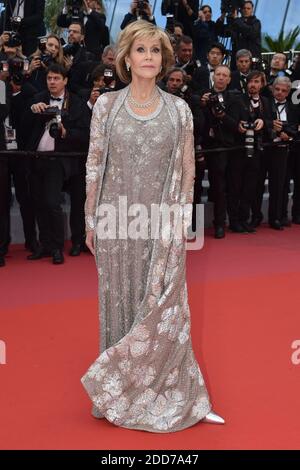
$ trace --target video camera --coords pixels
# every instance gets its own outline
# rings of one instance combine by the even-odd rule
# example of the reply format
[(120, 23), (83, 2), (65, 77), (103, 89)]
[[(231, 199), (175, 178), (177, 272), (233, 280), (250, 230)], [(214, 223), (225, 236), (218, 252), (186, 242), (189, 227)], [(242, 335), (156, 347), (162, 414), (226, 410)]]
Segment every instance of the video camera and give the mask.
[(221, 12), (222, 14), (226, 14), (228, 16), (232, 16), (232, 15), (235, 10), (241, 10), (244, 4), (244, 0), (222, 0), (221, 3)]
[(82, 11), (83, 7), (83, 0), (66, 0), (66, 4), (69, 9), (70, 9), (72, 18), (73, 20), (81, 18), (80, 17), (80, 12)]
[(215, 115), (219, 115), (224, 113), (226, 111), (226, 107), (224, 101), (224, 99), (221, 93), (217, 93), (219, 94), (211, 94), (209, 95), (209, 99), (207, 104), (208, 106)]
[(45, 119), (47, 123), (47, 127), (49, 131), (50, 136), (55, 139), (61, 136), (62, 120), (62, 111), (56, 106), (52, 106), (47, 108), (41, 113), (41, 116)]
[(9, 74), (9, 80), (12, 80), (16, 85), (20, 85), (23, 83), (24, 77), (29, 70), (29, 62), (27, 59), (23, 59), (16, 57), (3, 61), (1, 61), (1, 71), (10, 73)]

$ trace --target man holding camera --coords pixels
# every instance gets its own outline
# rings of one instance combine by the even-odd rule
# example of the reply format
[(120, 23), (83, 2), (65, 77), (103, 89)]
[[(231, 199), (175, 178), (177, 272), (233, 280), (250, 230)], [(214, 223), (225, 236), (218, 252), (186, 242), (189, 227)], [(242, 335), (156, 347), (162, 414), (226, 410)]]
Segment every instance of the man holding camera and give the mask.
[(154, 17), (152, 13), (151, 5), (149, 4), (149, 0), (135, 0), (131, 3), (130, 8), (130, 12), (126, 14), (121, 24), (120, 29), (122, 30), (129, 24), (140, 19), (142, 19), (151, 23), (156, 24), (155, 18)]
[(0, 33), (6, 31), (15, 33), (19, 36), (22, 46), (22, 51), (25, 56), (29, 56), (36, 50), (37, 44), (37, 39), (41, 32), (44, 19), (45, 0), (12, 0), (6, 2), (6, 7), (1, 16), (1, 24)]
[[(41, 245), (28, 259), (35, 260), (48, 256), (52, 256), (53, 264), (61, 264), (65, 261), (63, 256), (64, 232), (63, 214), (61, 206), (61, 193), (66, 180), (68, 184), (71, 198), (71, 207), (70, 222), (73, 246), (70, 255), (74, 249), (78, 255), (78, 248), (83, 250), (85, 234), (84, 219), (85, 184), (85, 159), (50, 156), (42, 156), (34, 160), (33, 175), (33, 194), (35, 202)], [(89, 123), (90, 119), (85, 102), (67, 91), (67, 71), (61, 66), (56, 64), (50, 66), (47, 71), (47, 82), (48, 90), (35, 95), (34, 103), (31, 108), (32, 112), (26, 119), (26, 123), (30, 136), (27, 146), (28, 150), (36, 150), (40, 152), (86, 152), (88, 147)]]
[[(216, 22), (216, 31), (219, 37), (231, 37), (232, 43), (232, 50), (231, 69), (236, 70), (236, 54), (238, 50), (245, 49), (249, 50), (254, 58), (261, 60), (261, 23), (254, 14), (254, 5), (251, 0), (247, 0), (242, 5), (240, 17), (238, 13), (238, 8), (228, 11), (227, 10), (223, 11), (221, 16)], [(227, 24), (224, 26), (224, 22), (227, 15)], [(229, 2), (239, 4), (240, 2)]]
[[(239, 209), (239, 223), (249, 233), (255, 232), (255, 228), (261, 223), (260, 213), (260, 208), (257, 204), (257, 195), (259, 191), (259, 185), (262, 165), (265, 153), (262, 144), (270, 142), (272, 122), (272, 115), (268, 100), (260, 94), (266, 83), (265, 73), (258, 71), (251, 71), (247, 78), (247, 94), (242, 95), (242, 118), (239, 124), (239, 132), (244, 138), (246, 149), (243, 153), (241, 161), (242, 165), (241, 170), (242, 179), (243, 183), (241, 189)], [(251, 207), (252, 209), (252, 219), (250, 224), (248, 223)]]
[(80, 5), (78, 15), (74, 18), (73, 11), (72, 2), (67, 2), (67, 6), (63, 10), (61, 14), (57, 18), (57, 26), (64, 28), (68, 28), (75, 20), (83, 24), (85, 31), (85, 44), (87, 51), (92, 53), (100, 60), (103, 49), (109, 42), (109, 33), (107, 33), (107, 28), (105, 24), (106, 20), (106, 16), (104, 14), (97, 11), (98, 4), (96, 0), (84, 0), (76, 3)]
[(194, 32), (193, 27), (194, 22), (198, 17), (199, 4), (199, 0), (163, 0), (161, 6), (161, 14), (164, 16), (169, 15), (173, 15), (173, 20), (178, 21), (183, 24), (184, 30), (184, 34), (188, 36), (193, 37)]
[(208, 149), (217, 149), (213, 152), (209, 153), (206, 157), (209, 175), (210, 188), (214, 205), (214, 216), (215, 238), (220, 239), (225, 237), (226, 208), (228, 211), (231, 226), (236, 220), (236, 214), (238, 202), (239, 173), (237, 166), (238, 155), (236, 151), (231, 151), (222, 150), (240, 144), (240, 140), (238, 130), (239, 117), (241, 112), (240, 97), (233, 92), (227, 90), (230, 81), (231, 75), (230, 69), (225, 65), (220, 65), (215, 68), (213, 86), (210, 90), (203, 93), (201, 97), (201, 104), (204, 110), (205, 115), (206, 129), (204, 139), (204, 147)]
[(263, 198), (265, 179), (268, 173), (269, 205), (268, 218), (270, 227), (276, 230), (283, 230), (284, 226), (288, 226), (287, 211), (290, 175), (288, 175), (288, 159), (293, 153), (290, 156), (290, 143), (297, 136), (298, 120), (298, 114), (297, 107), (292, 104), (288, 99), (292, 84), (288, 77), (277, 77), (273, 83), (272, 92), (272, 96), (270, 99), (270, 105), (272, 113), (272, 139), (274, 146), (266, 149), (263, 155), (259, 181), (256, 205), (256, 217), (258, 220), (262, 219), (261, 207)]

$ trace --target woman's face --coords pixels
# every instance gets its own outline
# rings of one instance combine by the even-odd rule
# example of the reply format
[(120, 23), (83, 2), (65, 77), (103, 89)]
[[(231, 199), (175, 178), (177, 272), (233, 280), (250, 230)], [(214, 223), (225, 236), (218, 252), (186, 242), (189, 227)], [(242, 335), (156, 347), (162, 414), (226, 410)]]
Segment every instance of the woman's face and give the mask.
[(51, 37), (47, 39), (46, 46), (46, 51), (51, 54), (52, 57), (55, 58), (58, 56), (59, 50), (59, 44), (57, 40), (55, 38)]
[(144, 37), (137, 39), (133, 42), (128, 58), (126, 56), (126, 63), (130, 63), (132, 77), (135, 76), (139, 78), (147, 79), (151, 79), (155, 78), (159, 74), (161, 70), (162, 60), (162, 49), (161, 44), (159, 39), (151, 39)]

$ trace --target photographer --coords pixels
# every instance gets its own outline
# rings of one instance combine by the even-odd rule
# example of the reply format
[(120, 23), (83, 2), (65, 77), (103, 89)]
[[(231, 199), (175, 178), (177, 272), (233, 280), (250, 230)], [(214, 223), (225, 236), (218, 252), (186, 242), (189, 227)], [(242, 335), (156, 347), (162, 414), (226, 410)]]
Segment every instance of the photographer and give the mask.
[(114, 91), (116, 82), (115, 77), (115, 73), (114, 69), (110, 66), (105, 65), (100, 63), (93, 71), (91, 75), (91, 79), (93, 83), (93, 86), (91, 90), (87, 90), (81, 94), (83, 99), (87, 100), (87, 105), (90, 110), (92, 110), (95, 103), (100, 95), (107, 92)]
[(129, 24), (140, 19), (156, 24), (156, 22), (154, 16), (153, 16), (151, 7), (149, 3), (149, 0), (135, 0), (131, 3), (130, 8), (130, 12), (126, 14), (121, 24), (120, 29), (122, 30)]
[(193, 78), (193, 87), (196, 93), (202, 93), (202, 91), (208, 89), (213, 88), (214, 80), (214, 72), (216, 67), (222, 64), (225, 56), (226, 51), (224, 47), (221, 43), (215, 43), (210, 46), (208, 51), (207, 58), (208, 63), (196, 69)]
[(38, 49), (34, 52), (30, 58), (30, 62), (28, 74), (29, 76), (29, 82), (39, 91), (45, 90), (47, 88), (46, 73), (47, 69), (51, 64), (56, 63), (64, 66), (64, 62), (63, 49), (59, 37), (54, 34), (51, 34), (46, 37), (40, 38), (39, 43)]
[[(61, 205), (61, 192), (66, 181), (69, 187), (71, 199), (70, 223), (72, 235), (72, 248), (70, 254), (75, 250), (75, 256), (83, 247), (85, 235), (84, 220), (85, 180), (85, 158), (49, 157), (40, 157), (35, 159), (33, 163), (33, 191), (40, 237), (40, 247), (27, 259), (36, 260), (48, 256), (52, 256), (53, 264), (61, 264), (65, 261), (63, 256), (64, 236), (64, 223)], [(86, 152), (88, 147), (89, 126), (90, 118), (87, 108), (86, 103), (77, 96), (69, 93), (66, 87), (68, 78), (66, 70), (57, 63), (49, 67), (47, 71), (47, 80), (48, 90), (35, 95), (34, 103), (31, 108), (32, 112), (26, 117), (24, 124), (28, 130), (29, 138), (27, 144), (28, 150), (36, 150), (40, 152)]]
[(216, 33), (216, 28), (215, 23), (212, 19), (212, 8), (208, 5), (202, 5), (198, 13), (198, 19), (194, 23), (193, 27), (194, 31), (193, 36), (194, 39), (195, 57), (200, 60), (202, 66), (207, 65), (207, 55), (210, 48), (211, 44), (218, 42), (218, 37)]
[(167, 14), (173, 15), (175, 21), (179, 21), (183, 25), (184, 29), (184, 35), (188, 36), (193, 37), (193, 26), (194, 22), (198, 17), (199, 4), (199, 0), (163, 0), (161, 4), (161, 14), (164, 16), (169, 15)]
[[(256, 227), (261, 223), (262, 219), (260, 211), (260, 205), (258, 201), (258, 196), (265, 153), (261, 144), (270, 142), (271, 137), (272, 117), (270, 106), (268, 100), (260, 94), (266, 82), (265, 73), (258, 71), (251, 71), (247, 78), (247, 93), (242, 96), (242, 118), (239, 124), (239, 131), (244, 138), (246, 148), (245, 157), (242, 159), (243, 163), (242, 171), (243, 185), (240, 198), (239, 217), (240, 224), (250, 232), (254, 232)], [(248, 221), (252, 207), (252, 219), (249, 225)]]
[(68, 43), (63, 47), (64, 61), (64, 65), (68, 72), (69, 81), (68, 84), (68, 88), (74, 93), (78, 93), (79, 89), (78, 79), (78, 75), (80, 75), (82, 66), (88, 62), (92, 61), (90, 54), (83, 45), (84, 41), (84, 29), (83, 25), (79, 22), (73, 21), (70, 25), (68, 29)]
[[(236, 70), (236, 62), (235, 58), (238, 50), (245, 49), (249, 50), (254, 58), (261, 60), (261, 23), (253, 14), (254, 7), (252, 1), (245, 1), (242, 5), (241, 12), (242, 16), (238, 17), (238, 7), (241, 2), (224, 2), (223, 4), (233, 4), (238, 6), (231, 11), (225, 10), (217, 21), (216, 24), (216, 31), (219, 37), (231, 37), (232, 43), (232, 52), (231, 69)], [(227, 25), (223, 24), (227, 14)]]
[(200, 66), (200, 61), (193, 61), (192, 56), (193, 58), (193, 42), (191, 38), (187, 36), (181, 36), (176, 45), (175, 52), (175, 60), (176, 58), (175, 66), (185, 71), (186, 75), (186, 81), (191, 84), (194, 73)]
[[(100, 58), (104, 47), (109, 44), (109, 34), (107, 26), (105, 24), (106, 20), (105, 11), (101, 0), (69, 0), (66, 7), (64, 8), (62, 12), (57, 18), (57, 26), (64, 28), (68, 28), (74, 21), (80, 22), (84, 25), (85, 33), (85, 44), (87, 51), (92, 52), (99, 60)], [(78, 9), (78, 16), (73, 16), (74, 8)]]
[(237, 70), (233, 71), (230, 86), (229, 88), (233, 90), (237, 90), (244, 94), (248, 93), (247, 92), (247, 77), (251, 70), (252, 62), (252, 56), (251, 52), (245, 49), (242, 49), (237, 52), (236, 56), (236, 60)]
[(1, 14), (1, 22), (0, 31), (1, 35), (5, 31), (14, 31), (19, 35), (22, 46), (22, 51), (25, 56), (31, 55), (37, 47), (37, 39), (40, 34), (41, 29), (41, 25), (43, 25), (44, 17), (45, 0), (7, 0), (5, 9)]
[[(277, 145), (266, 150), (265, 164), (261, 173), (261, 183), (260, 194), (258, 194), (262, 202), (264, 188), (262, 183), (268, 173), (269, 203), (269, 223), (271, 227), (277, 230), (282, 230), (284, 226), (289, 226), (287, 215), (288, 198), (290, 174), (288, 174), (288, 163), (289, 159), (298, 158), (297, 153), (295, 156), (295, 148), (290, 148), (290, 143), (297, 136), (298, 122), (299, 120), (297, 107), (287, 100), (290, 93), (292, 85), (289, 77), (277, 77), (273, 83), (272, 92), (272, 98), (270, 98), (270, 104), (272, 112), (273, 125), (272, 129), (273, 133), (272, 138)], [(294, 178), (294, 187), (296, 186), (296, 182)]]
[(213, 87), (202, 94), (201, 99), (201, 105), (204, 111), (206, 128), (204, 135), (204, 140), (203, 144), (204, 148), (215, 149), (216, 151), (208, 154), (206, 158), (208, 169), (211, 195), (214, 205), (214, 216), (215, 238), (220, 239), (225, 237), (225, 231), (226, 209), (228, 210), (231, 228), (233, 229), (237, 219), (238, 193), (238, 189), (240, 185), (239, 162), (239, 155), (237, 151), (217, 150), (219, 148), (233, 147), (240, 144), (240, 139), (238, 131), (239, 118), (241, 114), (240, 95), (227, 90), (231, 77), (230, 69), (225, 65), (220, 65), (216, 67), (214, 74), (214, 83)]

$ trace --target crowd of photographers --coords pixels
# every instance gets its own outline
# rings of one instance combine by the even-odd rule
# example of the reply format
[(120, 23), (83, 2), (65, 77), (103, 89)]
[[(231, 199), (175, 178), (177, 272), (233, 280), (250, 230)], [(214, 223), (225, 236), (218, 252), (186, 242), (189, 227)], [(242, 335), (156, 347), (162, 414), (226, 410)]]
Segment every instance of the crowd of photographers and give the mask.
[[(252, 1), (225, 0), (221, 1), (221, 16), (215, 23), (212, 19), (212, 11), (209, 5), (200, 6), (197, 0), (162, 0), (161, 11), (166, 17), (166, 27), (174, 48), (174, 66), (158, 86), (186, 100), (192, 110), (194, 122), (196, 173), (194, 196), (193, 230), (197, 221), (197, 204), (201, 203), (205, 170), (209, 181), (208, 200), (213, 203), (215, 239), (224, 238), (227, 217), (230, 231), (237, 233), (254, 233), (263, 220), (262, 205), (266, 177), (268, 177), (269, 203), (268, 222), (271, 228), (280, 231), (291, 225), (288, 209), (291, 178), (293, 183), (292, 222), (300, 225), (300, 165), (297, 157), (300, 119), (297, 90), (292, 88), (299, 79), (300, 59), (289, 66), (285, 53), (276, 53), (267, 68), (261, 58), (261, 23), (254, 15)], [(44, 35), (44, 0), (15, 0), (7, 3), (1, 17), (0, 56), (0, 150), (10, 150), (10, 155), (0, 157), (0, 266), (4, 266), (10, 240), (10, 212), (13, 184), (21, 212), (28, 260), (51, 257), (53, 264), (63, 264), (65, 231), (61, 195), (67, 191), (71, 197), (70, 224), (72, 245), (69, 254), (76, 257), (86, 250), (84, 216), (85, 186), (85, 165), (92, 108), (101, 93), (120, 89), (125, 86), (115, 74), (115, 47), (109, 44), (109, 32), (101, 0), (69, 0), (57, 17), (57, 25), (68, 31), (66, 44), (55, 34)], [(123, 30), (130, 22), (142, 19), (156, 24), (149, 1), (134, 0), (119, 27)], [(226, 41), (229, 36), (232, 43), (232, 53), (227, 52)], [(14, 151), (25, 151), (22, 157), (14, 155)], [(38, 152), (34, 158), (27, 152)]]

